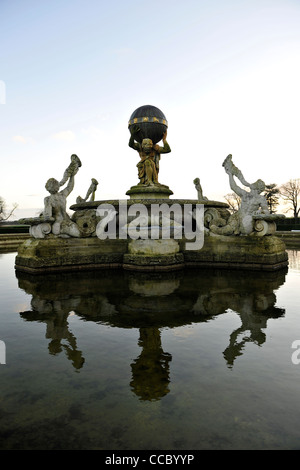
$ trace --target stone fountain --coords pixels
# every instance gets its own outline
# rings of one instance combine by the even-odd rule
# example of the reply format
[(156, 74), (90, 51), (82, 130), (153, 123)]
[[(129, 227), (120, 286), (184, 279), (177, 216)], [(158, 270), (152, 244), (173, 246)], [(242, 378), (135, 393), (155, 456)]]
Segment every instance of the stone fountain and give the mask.
[[(139, 182), (127, 190), (126, 197), (116, 200), (95, 200), (98, 181), (93, 177), (85, 197), (78, 196), (75, 204), (70, 207), (73, 212), (71, 218), (67, 213), (67, 198), (74, 188), (75, 177), (82, 164), (77, 155), (71, 155), (71, 162), (60, 180), (51, 177), (44, 187), (51, 194), (44, 199), (44, 209), (40, 217), (21, 220), (30, 226), (31, 237), (19, 247), (15, 265), (16, 270), (35, 274), (51, 272), (89, 270), (111, 268), (146, 271), (170, 271), (191, 267), (202, 268), (211, 267), (274, 271), (287, 266), (288, 260), (284, 242), (276, 236), (276, 220), (285, 216), (278, 214), (270, 214), (263, 192), (265, 185), (261, 179), (249, 184), (228, 154), (222, 165), (228, 176), (231, 189), (240, 197), (241, 203), (239, 210), (232, 215), (226, 203), (211, 200), (203, 194), (199, 178), (193, 179), (198, 198), (192, 199), (172, 199), (173, 191), (166, 185), (159, 183), (159, 164), (161, 156), (171, 151), (167, 138), (168, 123), (164, 114), (156, 107), (148, 105), (139, 108), (132, 113), (128, 125), (130, 135), (129, 146), (140, 155), (137, 168)], [(244, 186), (239, 187), (237, 180)]]

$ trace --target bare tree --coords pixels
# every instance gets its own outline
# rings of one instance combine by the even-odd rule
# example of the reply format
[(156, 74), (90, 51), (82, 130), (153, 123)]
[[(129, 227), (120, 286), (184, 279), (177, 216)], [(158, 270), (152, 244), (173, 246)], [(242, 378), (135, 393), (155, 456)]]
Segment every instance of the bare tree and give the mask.
[(235, 193), (234, 192), (226, 195), (224, 197), (229, 206), (228, 210), (232, 213), (233, 213), (237, 212), (240, 207), (241, 202), (241, 198)]
[(263, 193), (267, 201), (268, 207), (270, 211), (271, 214), (276, 212), (276, 209), (279, 203), (279, 199), (281, 192), (280, 190), (276, 184), (269, 184), (268, 186), (267, 184)]
[(286, 183), (282, 185), (280, 189), (281, 191), (281, 195), (285, 202), (291, 206), (288, 210), (288, 211), (292, 210), (293, 211), (293, 215), (295, 218), (299, 216), (300, 208), (300, 179), (291, 179)]
[(4, 199), (0, 196), (0, 222), (8, 220), (12, 215), (15, 210), (18, 206), (18, 204), (14, 203), (12, 208), (8, 210), (6, 207), (6, 204)]

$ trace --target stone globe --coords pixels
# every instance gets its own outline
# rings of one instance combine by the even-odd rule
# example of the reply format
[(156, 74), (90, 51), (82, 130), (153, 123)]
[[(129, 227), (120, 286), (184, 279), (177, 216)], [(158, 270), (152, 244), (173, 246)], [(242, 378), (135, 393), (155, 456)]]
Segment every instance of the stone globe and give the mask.
[(135, 125), (139, 127), (139, 132), (132, 134), (137, 142), (141, 143), (144, 138), (148, 138), (152, 140), (153, 144), (157, 144), (162, 138), (168, 127), (168, 123), (164, 114), (160, 109), (154, 106), (150, 105), (145, 105), (138, 108), (134, 111), (130, 117), (128, 125), (129, 131)]

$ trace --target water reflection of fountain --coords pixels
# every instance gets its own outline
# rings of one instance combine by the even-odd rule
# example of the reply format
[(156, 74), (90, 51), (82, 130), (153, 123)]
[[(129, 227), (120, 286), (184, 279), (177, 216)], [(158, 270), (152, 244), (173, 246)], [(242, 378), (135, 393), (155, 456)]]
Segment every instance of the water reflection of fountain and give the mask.
[(169, 392), (169, 363), (172, 359), (171, 355), (163, 351), (161, 343), (161, 334), (158, 328), (140, 328), (139, 346), (142, 346), (142, 351), (138, 358), (131, 364), (132, 374), (132, 380), (130, 384), (135, 394), (142, 400), (156, 400), (161, 398)]
[(142, 400), (158, 400), (169, 392), (169, 364), (172, 358), (170, 354), (163, 350), (161, 340), (161, 328), (173, 328), (194, 323), (205, 322), (229, 310), (234, 311), (238, 314), (242, 322), (241, 326), (230, 335), (228, 346), (223, 353), (228, 367), (232, 367), (236, 358), (242, 354), (245, 343), (250, 341), (261, 346), (265, 341), (265, 330), (268, 318), (277, 318), (284, 315), (284, 310), (276, 307), (276, 298), (274, 291), (285, 282), (286, 270), (272, 272), (244, 272), (217, 270), (191, 270), (191, 271), (168, 273), (129, 273), (121, 271), (54, 274), (38, 277), (23, 273), (18, 273), (19, 287), (32, 295), (31, 311), (19, 313), (25, 321), (45, 322), (46, 326), (46, 338), (50, 339), (49, 346), (49, 354), (60, 354), (63, 350), (77, 371), (84, 366), (83, 352), (78, 350), (75, 337), (69, 330), (68, 318), (71, 312), (81, 318), (120, 328), (138, 328), (140, 333), (138, 343), (142, 350), (140, 356), (131, 363), (132, 379), (130, 385), (135, 394)]
[(44, 299), (37, 295), (32, 298), (31, 304), (32, 310), (21, 313), (22, 318), (27, 321), (42, 322), (46, 324), (46, 338), (50, 340), (48, 347), (49, 354), (56, 355), (63, 351), (64, 351), (67, 357), (72, 363), (73, 367), (78, 370), (84, 365), (84, 359), (81, 351), (78, 351), (76, 337), (69, 331), (68, 318), (73, 307), (76, 308), (77, 300), (79, 299), (71, 299), (69, 303), (64, 299), (49, 298)]
[(300, 250), (298, 249), (290, 249), (286, 251), (288, 251), (289, 261), (289, 265), (290, 269), (292, 269), (300, 271), (300, 258), (299, 253), (300, 255)]

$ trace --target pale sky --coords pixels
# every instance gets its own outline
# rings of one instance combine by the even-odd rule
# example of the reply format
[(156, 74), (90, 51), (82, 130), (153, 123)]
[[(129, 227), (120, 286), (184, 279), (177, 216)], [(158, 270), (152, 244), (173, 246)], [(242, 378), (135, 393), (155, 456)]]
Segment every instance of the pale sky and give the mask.
[(35, 216), (43, 207), (46, 180), (51, 177), (60, 180), (73, 152), (81, 158), (82, 165), (75, 179), (75, 188), (68, 200), (69, 207), (79, 195), (84, 197), (93, 177), (100, 181), (95, 199), (124, 199), (126, 191), (138, 182), (137, 172), (138, 154), (128, 147), (128, 120), (133, 111), (140, 106), (148, 104), (161, 108), (168, 121), (168, 139), (172, 152), (161, 157), (159, 182), (168, 185), (174, 193), (173, 198), (197, 198), (193, 180), (199, 176), (205, 197), (221, 201), (231, 190), (222, 163), (229, 153), (248, 181), (253, 182), (260, 178), (267, 183), (283, 184), (292, 178), (300, 178), (300, 0), (150, 0), (0, 0), (0, 155), (1, 161), (0, 194), (9, 206), (16, 202), (19, 206), (16, 217)]

